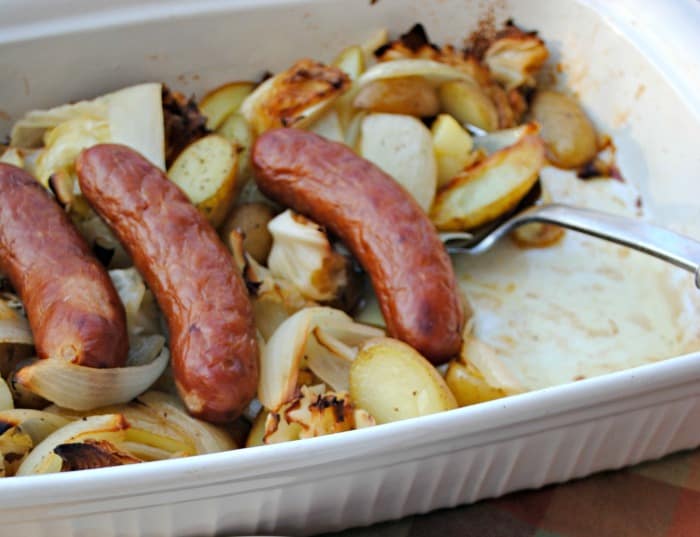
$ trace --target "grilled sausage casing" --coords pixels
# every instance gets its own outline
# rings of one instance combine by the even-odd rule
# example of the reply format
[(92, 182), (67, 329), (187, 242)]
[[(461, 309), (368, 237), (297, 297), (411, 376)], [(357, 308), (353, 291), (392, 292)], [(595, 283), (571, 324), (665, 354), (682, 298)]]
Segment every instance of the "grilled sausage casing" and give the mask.
[(234, 266), (232, 258), (210, 225), (183, 193), (165, 174), (136, 152), (124, 146), (103, 144), (83, 151), (76, 161), (81, 190), (92, 206), (114, 231), (155, 296), (168, 322), (175, 383), (190, 413), (207, 420), (217, 422), (230, 421), (239, 415), (256, 394), (258, 375), (258, 353), (251, 306), (244, 282)]
[(312, 133), (294, 129), (280, 129), (266, 132), (254, 144), (251, 156), (258, 186), (264, 194), (326, 226), (344, 242), (369, 274), (390, 334), (414, 347), (435, 364), (443, 363), (458, 354), (461, 346), (464, 318), (454, 273), (450, 260), (431, 222), (412, 197), (394, 180), (370, 162), (358, 156), (346, 146), (326, 140)]
[(8, 164), (0, 163), (0, 268), (8, 277), (24, 303), (39, 358), (63, 359), (83, 366), (98, 367), (119, 367), (125, 365), (128, 349), (125, 311), (117, 293), (106, 271), (92, 254), (86, 242), (73, 226), (66, 214), (33, 177), (21, 169)]

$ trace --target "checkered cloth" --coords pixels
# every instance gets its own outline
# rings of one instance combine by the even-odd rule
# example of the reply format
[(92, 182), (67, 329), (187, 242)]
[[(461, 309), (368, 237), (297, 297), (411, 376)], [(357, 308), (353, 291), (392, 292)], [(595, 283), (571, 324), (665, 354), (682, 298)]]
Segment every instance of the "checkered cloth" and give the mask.
[(700, 449), (669, 456), (659, 461), (644, 464), (621, 471), (604, 473), (562, 485), (546, 487), (540, 490), (514, 493), (499, 499), (484, 501), (473, 505), (438, 511), (426, 515), (410, 517), (400, 521), (332, 534), (333, 537), (565, 537), (700, 537)]

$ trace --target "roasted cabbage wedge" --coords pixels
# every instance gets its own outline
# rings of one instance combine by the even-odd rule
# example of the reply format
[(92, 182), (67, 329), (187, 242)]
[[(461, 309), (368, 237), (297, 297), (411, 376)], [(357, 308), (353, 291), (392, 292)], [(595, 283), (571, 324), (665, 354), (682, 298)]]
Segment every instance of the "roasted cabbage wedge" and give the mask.
[(309, 59), (302, 59), (286, 70), (263, 82), (242, 103), (240, 110), (256, 134), (278, 127), (306, 127), (321, 116), (324, 111), (340, 96), (350, 88), (351, 82), (347, 74), (339, 68), (325, 65)]
[(516, 207), (521, 200), (537, 181), (540, 170), (544, 164), (544, 144), (537, 135), (527, 135), (514, 145), (499, 151), (477, 164), (459, 174), (439, 190), (431, 211), (431, 218), (439, 230), (449, 231), (473, 229), (502, 215)]
[(267, 413), (265, 420), (265, 429), (262, 441), (267, 444), (289, 441), (331, 434), (376, 425), (375, 421), (369, 413), (362, 409), (356, 408), (347, 392), (327, 391), (324, 384), (312, 386), (301, 386), (298, 396), (281, 406), (277, 411)]
[(545, 43), (534, 33), (525, 32), (514, 26), (510, 26), (490, 44), (484, 55), (484, 62), (488, 67), (495, 79), (504, 86), (507, 91), (522, 86), (534, 87), (536, 85), (535, 76), (549, 56)]

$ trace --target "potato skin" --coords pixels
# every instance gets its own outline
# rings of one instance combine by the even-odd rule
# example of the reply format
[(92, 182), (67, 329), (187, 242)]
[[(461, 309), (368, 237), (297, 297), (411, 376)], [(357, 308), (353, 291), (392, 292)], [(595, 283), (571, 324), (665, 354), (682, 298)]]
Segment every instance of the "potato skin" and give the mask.
[(226, 422), (236, 418), (255, 395), (258, 377), (258, 352), (251, 306), (245, 286), (230, 255), (212, 227), (189, 201), (183, 192), (158, 169), (133, 150), (120, 145), (102, 144), (83, 151), (76, 161), (81, 190), (93, 207), (114, 231), (155, 296), (168, 322), (174, 375), (179, 392), (191, 414), (213, 422)]
[(536, 95), (532, 104), (531, 117), (542, 125), (541, 136), (547, 146), (547, 157), (555, 166), (566, 169), (572, 169), (582, 166), (594, 158), (598, 152), (596, 131), (592, 123), (578, 102), (574, 99), (566, 95), (552, 91), (539, 91)]
[(458, 354), (461, 346), (464, 317), (457, 290), (457, 285), (451, 262), (430, 221), (414, 200), (398, 183), (367, 160), (361, 158), (344, 145), (328, 141), (312, 133), (294, 129), (278, 129), (264, 134), (254, 143), (251, 158), (258, 185), (263, 193), (322, 224), (343, 240), (369, 274), (390, 334), (412, 346), (437, 365)]
[(92, 367), (119, 367), (125, 365), (128, 348), (125, 311), (117, 293), (106, 271), (92, 254), (88, 246), (60, 207), (31, 175), (12, 165), (0, 163), (0, 270), (7, 275), (24, 302), (39, 357), (65, 359), (80, 365)]

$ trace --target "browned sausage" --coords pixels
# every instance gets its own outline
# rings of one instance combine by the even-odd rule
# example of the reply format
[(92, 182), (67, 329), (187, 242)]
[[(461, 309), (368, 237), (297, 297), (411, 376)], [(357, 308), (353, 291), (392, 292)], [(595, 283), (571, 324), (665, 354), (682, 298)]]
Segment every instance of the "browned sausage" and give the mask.
[(207, 420), (217, 422), (231, 421), (242, 412), (255, 395), (258, 377), (258, 353), (251, 306), (244, 282), (234, 266), (232, 258), (212, 227), (190, 202), (183, 192), (160, 170), (134, 151), (124, 146), (104, 144), (83, 151), (76, 161), (81, 190), (92, 206), (114, 231), (155, 296), (168, 322), (174, 375), (177, 387), (190, 413)]
[(294, 129), (278, 129), (266, 133), (256, 140), (252, 152), (252, 162), (259, 187), (264, 194), (306, 215), (328, 228), (344, 242), (369, 274), (390, 334), (408, 343), (437, 365), (456, 355), (460, 350), (464, 317), (450, 260), (431, 222), (414, 200), (398, 183), (371, 163), (355, 154), (346, 146), (326, 140), (314, 134)]
[(25, 305), (37, 352), (40, 358), (56, 358), (91, 367), (117, 367), (125, 365), (128, 348), (125, 311), (117, 293), (106, 271), (92, 255), (87, 244), (72, 225), (65, 213), (33, 177), (21, 169), (11, 165), (0, 163), (0, 268), (9, 278)]

